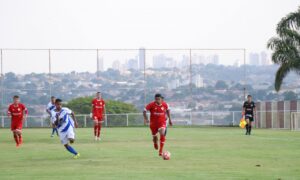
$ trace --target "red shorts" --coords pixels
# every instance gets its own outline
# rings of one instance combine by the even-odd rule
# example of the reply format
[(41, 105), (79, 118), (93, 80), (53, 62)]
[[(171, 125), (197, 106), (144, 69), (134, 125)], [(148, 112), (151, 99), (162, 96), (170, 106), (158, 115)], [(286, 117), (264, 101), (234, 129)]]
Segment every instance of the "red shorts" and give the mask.
[(101, 115), (93, 115), (93, 120), (95, 121), (102, 122), (103, 120), (103, 116)]
[(150, 127), (152, 134), (152, 135), (156, 135), (157, 134), (159, 129), (162, 128), (166, 128), (166, 122), (160, 122), (158, 123), (150, 123)]
[(11, 130), (13, 131), (19, 129), (17, 130), (22, 130), (22, 125), (23, 127), (22, 121), (21, 123), (19, 122), (17, 123), (11, 123)]

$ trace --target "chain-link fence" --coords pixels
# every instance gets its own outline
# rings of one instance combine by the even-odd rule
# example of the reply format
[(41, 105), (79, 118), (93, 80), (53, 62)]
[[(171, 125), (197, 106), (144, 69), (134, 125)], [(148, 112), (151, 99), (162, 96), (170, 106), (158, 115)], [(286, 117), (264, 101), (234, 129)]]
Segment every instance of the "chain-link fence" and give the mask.
[[(173, 124), (176, 126), (196, 126), (200, 125), (217, 126), (238, 126), (241, 116), (241, 112), (231, 111), (233, 112), (199, 112), (183, 111), (181, 112), (173, 112), (171, 113)], [(127, 114), (107, 114), (104, 122), (102, 126), (111, 127), (126, 127), (143, 126), (144, 122), (143, 113), (129, 113)], [(50, 118), (46, 115), (41, 116), (28, 116), (27, 120), (23, 122), (25, 123), (22, 125), (26, 128), (41, 128), (50, 127)], [(90, 117), (90, 115), (76, 115), (76, 118), (79, 124), (79, 127), (93, 127), (93, 121)], [(1, 116), (1, 127), (6, 128), (10, 127), (10, 119), (6, 116)]]

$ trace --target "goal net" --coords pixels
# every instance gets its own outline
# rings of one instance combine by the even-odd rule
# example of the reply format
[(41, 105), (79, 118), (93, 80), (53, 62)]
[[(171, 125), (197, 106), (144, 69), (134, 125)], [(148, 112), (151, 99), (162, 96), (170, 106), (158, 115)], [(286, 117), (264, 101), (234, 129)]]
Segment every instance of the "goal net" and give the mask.
[(300, 112), (291, 112), (291, 130), (295, 131), (299, 131), (300, 129)]

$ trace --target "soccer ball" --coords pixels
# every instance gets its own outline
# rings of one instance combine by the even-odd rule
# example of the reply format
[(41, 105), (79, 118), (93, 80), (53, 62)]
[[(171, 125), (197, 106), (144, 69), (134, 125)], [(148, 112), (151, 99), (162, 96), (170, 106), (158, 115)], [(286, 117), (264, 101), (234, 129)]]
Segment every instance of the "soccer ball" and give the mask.
[(171, 154), (169, 151), (164, 151), (162, 155), (163, 160), (170, 160)]

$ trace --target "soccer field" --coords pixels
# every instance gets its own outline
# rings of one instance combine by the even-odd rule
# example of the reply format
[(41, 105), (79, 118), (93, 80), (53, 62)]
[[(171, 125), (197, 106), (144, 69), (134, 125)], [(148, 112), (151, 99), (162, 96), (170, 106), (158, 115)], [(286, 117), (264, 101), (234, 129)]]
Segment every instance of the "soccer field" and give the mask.
[(165, 149), (172, 153), (171, 160), (163, 161), (153, 147), (149, 128), (104, 128), (102, 142), (93, 142), (92, 129), (76, 129), (77, 140), (73, 147), (81, 153), (80, 159), (74, 159), (64, 148), (57, 137), (50, 139), (50, 129), (24, 129), (24, 145), (18, 150), (15, 146), (11, 133), (8, 129), (0, 129), (0, 179), (56, 179), (133, 179), (154, 180), (161, 179), (264, 179), (300, 179), (300, 133), (281, 130), (273, 130), (253, 129), (253, 136), (245, 136), (244, 131), (238, 128), (169, 128)]

